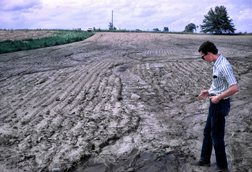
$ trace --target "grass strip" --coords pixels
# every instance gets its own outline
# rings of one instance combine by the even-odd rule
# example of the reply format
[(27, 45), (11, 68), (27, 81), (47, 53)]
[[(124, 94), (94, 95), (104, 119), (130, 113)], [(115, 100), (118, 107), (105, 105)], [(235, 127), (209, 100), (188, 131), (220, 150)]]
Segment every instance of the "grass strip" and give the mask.
[(16, 40), (12, 41), (13, 40), (8, 40), (1, 42), (0, 43), (0, 54), (12, 52), (41, 48), (53, 46), (66, 44), (74, 42), (81, 41), (90, 37), (95, 33), (78, 30), (59, 30), (55, 31), (54, 36), (45, 37), (36, 39), (29, 38), (31, 39)]

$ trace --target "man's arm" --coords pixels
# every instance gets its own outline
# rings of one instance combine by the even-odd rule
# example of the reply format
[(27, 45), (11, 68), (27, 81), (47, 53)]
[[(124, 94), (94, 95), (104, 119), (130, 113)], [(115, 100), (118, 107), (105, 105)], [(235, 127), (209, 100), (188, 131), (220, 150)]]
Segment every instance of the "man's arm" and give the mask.
[(239, 91), (239, 89), (238, 84), (233, 84), (235, 85), (230, 86), (230, 88), (225, 92), (219, 95), (218, 94), (218, 98), (217, 100), (217, 96), (213, 96), (209, 98), (212, 99), (213, 104), (214, 103), (218, 103), (221, 99), (232, 96), (234, 94)]

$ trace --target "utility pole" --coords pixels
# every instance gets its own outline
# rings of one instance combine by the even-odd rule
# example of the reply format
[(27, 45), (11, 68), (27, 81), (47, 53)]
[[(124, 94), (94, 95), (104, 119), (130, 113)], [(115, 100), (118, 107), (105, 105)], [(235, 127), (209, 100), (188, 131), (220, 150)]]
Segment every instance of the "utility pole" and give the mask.
[(112, 30), (114, 30), (113, 21), (113, 9), (112, 12)]

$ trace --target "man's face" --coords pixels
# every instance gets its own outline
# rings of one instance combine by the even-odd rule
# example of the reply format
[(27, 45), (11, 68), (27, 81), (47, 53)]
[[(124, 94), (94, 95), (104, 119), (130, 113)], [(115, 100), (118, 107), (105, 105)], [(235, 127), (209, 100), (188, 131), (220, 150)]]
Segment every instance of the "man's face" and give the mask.
[(208, 53), (206, 54), (202, 53), (202, 50), (200, 53), (202, 57), (202, 59), (206, 60), (207, 62), (211, 63), (211, 59), (209, 57), (210, 54)]

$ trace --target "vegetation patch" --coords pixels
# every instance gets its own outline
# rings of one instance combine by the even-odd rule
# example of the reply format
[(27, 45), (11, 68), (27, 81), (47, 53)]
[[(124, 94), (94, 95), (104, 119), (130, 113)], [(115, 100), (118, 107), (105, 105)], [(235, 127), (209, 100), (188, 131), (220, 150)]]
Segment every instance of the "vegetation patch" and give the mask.
[(21, 40), (7, 40), (0, 42), (0, 54), (19, 51), (25, 50), (29, 50), (34, 49), (47, 47), (65, 44), (84, 40), (94, 35), (94, 34), (95, 33), (78, 30), (56, 30), (54, 36), (45, 37), (41, 38), (35, 39), (30, 38)]

